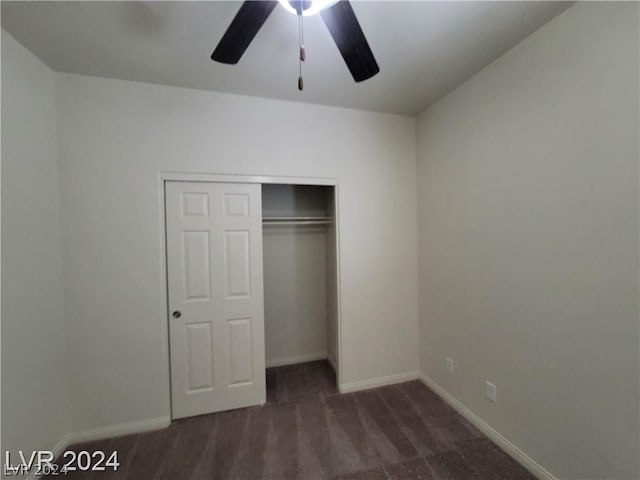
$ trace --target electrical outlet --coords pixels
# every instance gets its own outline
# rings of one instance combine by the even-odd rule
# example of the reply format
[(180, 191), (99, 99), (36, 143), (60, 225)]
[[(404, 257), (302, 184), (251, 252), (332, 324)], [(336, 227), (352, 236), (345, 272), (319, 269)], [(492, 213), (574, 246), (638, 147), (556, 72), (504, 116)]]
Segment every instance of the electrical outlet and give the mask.
[(486, 381), (486, 391), (485, 393), (487, 398), (493, 402), (497, 402), (497, 391), (496, 386), (492, 383), (488, 381)]
[(453, 359), (447, 357), (446, 360), (446, 370), (451, 374), (453, 374), (454, 370), (454, 363)]

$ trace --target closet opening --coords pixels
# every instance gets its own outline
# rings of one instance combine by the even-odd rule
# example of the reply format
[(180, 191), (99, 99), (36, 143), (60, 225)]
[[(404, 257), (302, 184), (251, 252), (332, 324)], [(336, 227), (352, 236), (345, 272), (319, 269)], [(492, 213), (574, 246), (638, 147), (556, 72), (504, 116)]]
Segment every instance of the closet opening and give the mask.
[(304, 395), (337, 392), (337, 373), (339, 369), (338, 340), (338, 277), (335, 188), (330, 186), (279, 184), (262, 184), (262, 195), (264, 310), (267, 402), (282, 402)]

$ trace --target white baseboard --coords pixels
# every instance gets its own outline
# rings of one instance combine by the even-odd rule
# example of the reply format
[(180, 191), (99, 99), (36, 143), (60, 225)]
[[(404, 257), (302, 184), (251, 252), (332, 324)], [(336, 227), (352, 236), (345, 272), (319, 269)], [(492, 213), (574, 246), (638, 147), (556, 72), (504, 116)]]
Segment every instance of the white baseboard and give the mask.
[(108, 438), (162, 429), (168, 427), (172, 419), (168, 416), (154, 418), (124, 423), (104, 426), (92, 429), (72, 433), (68, 434), (70, 444), (93, 441)]
[(540, 480), (556, 480), (558, 479), (536, 462), (524, 452), (506, 438), (450, 394), (438, 384), (423, 373), (420, 373), (420, 379), (423, 383), (437, 394), (454, 409), (506, 452), (510, 456)]
[[(71, 434), (65, 434), (51, 450), (55, 458), (57, 458), (68, 448), (70, 444), (69, 439)], [(33, 472), (26, 477), (27, 480), (36, 480), (41, 478), (41, 475), (37, 475)]]
[(60, 440), (53, 449), (52, 451), (54, 455), (54, 458), (58, 458), (71, 444), (72, 442), (70, 441), (71, 437), (71, 433), (66, 433)]
[[(171, 422), (171, 418), (166, 416), (119, 424), (105, 426), (77, 432), (71, 432), (64, 435), (52, 450), (56, 458), (60, 455), (72, 445), (78, 443), (88, 442), (102, 439), (157, 430), (168, 427)], [(35, 480), (40, 478), (40, 475), (30, 474), (26, 480)]]
[(276, 367), (290, 365), (294, 364), (307, 362), (328, 359), (327, 352), (322, 352), (320, 353), (306, 354), (302, 355), (286, 357), (268, 360), (266, 362), (266, 368)]
[(346, 393), (369, 389), (383, 386), (405, 382), (415, 380), (420, 378), (420, 372), (416, 371), (408, 372), (363, 380), (354, 382), (340, 384), (339, 389), (340, 393)]

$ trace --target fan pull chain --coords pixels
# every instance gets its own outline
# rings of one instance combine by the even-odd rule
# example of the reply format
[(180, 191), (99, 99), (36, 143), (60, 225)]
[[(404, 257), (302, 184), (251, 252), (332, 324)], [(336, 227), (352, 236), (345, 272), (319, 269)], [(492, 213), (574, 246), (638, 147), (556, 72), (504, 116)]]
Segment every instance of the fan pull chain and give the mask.
[(298, 88), (301, 92), (304, 88), (304, 84), (302, 74), (302, 63), (306, 58), (306, 53), (304, 45), (303, 17), (301, 11), (298, 15), (299, 19), (299, 71)]

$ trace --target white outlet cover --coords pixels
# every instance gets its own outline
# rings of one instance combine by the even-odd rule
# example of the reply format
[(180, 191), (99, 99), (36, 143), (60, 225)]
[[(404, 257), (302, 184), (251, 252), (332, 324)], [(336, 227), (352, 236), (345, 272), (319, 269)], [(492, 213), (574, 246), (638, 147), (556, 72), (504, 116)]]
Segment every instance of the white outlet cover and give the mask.
[(449, 358), (446, 358), (446, 370), (450, 373), (452, 374), (454, 371), (454, 363), (453, 359)]
[(488, 381), (486, 381), (486, 397), (493, 402), (497, 402), (497, 390), (496, 386), (492, 383)]

